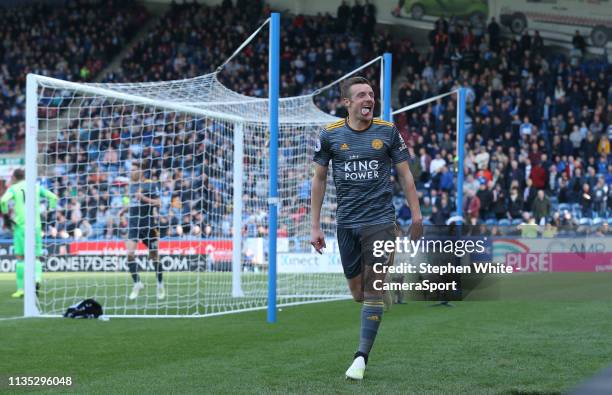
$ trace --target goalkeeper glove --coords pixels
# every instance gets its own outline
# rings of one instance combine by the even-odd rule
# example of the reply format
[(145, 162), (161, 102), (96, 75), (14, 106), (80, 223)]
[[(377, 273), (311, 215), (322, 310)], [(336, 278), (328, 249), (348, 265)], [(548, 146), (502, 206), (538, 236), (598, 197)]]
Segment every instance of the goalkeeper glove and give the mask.
[(2, 214), (3, 221), (4, 223), (4, 227), (10, 231), (12, 231), (13, 227), (16, 224), (8, 213), (4, 213), (6, 214)]

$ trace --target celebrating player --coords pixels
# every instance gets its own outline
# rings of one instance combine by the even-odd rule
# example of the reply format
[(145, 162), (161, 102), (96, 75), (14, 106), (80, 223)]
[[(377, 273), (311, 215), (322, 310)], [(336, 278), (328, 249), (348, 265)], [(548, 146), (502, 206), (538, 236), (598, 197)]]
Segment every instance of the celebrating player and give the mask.
[(141, 282), (135, 257), (135, 253), (140, 240), (147, 246), (150, 259), (153, 263), (156, 272), (157, 284), (157, 298), (160, 300), (165, 298), (165, 290), (163, 284), (163, 275), (158, 253), (159, 235), (159, 225), (155, 208), (161, 207), (160, 188), (159, 183), (145, 178), (143, 162), (132, 164), (131, 180), (129, 188), (130, 193), (128, 238), (125, 243), (127, 252), (127, 263), (134, 285), (128, 299), (133, 300), (137, 298), (140, 291), (145, 285)]
[[(24, 293), (24, 254), (26, 211), (25, 202), (26, 196), (25, 170), (21, 169), (16, 169), (13, 173), (11, 181), (11, 186), (5, 192), (0, 200), (0, 210), (4, 217), (5, 226), (12, 227), (13, 233), (13, 241), (14, 253), (17, 260), (16, 265), (17, 291), (12, 294), (13, 299), (23, 297)], [(37, 185), (36, 190), (35, 205), (36, 209), (35, 240), (35, 253), (36, 257), (42, 256), (42, 225), (40, 215), (40, 198), (47, 198), (50, 210), (55, 209), (57, 202), (57, 196), (42, 186)], [(42, 263), (37, 259), (35, 266), (36, 289), (39, 290), (42, 279)], [(9, 202), (13, 200), (13, 216), (9, 215)]]
[(371, 84), (363, 77), (352, 77), (341, 85), (341, 93), (349, 117), (327, 126), (321, 131), (315, 147), (315, 174), (312, 181), (311, 203), (312, 207), (312, 220), (311, 243), (320, 254), (325, 246), (324, 234), (321, 229), (320, 220), (321, 209), (326, 187), (328, 164), (332, 160), (333, 176), (337, 193), (337, 235), (342, 265), (350, 290), (355, 301), (362, 302), (360, 343), (352, 364), (346, 372), (346, 378), (363, 379), (368, 358), (380, 324), (383, 312), (383, 291), (374, 288), (375, 280), (384, 281), (385, 274), (373, 271), (373, 264), (382, 261), (387, 265), (393, 261), (393, 253), (377, 259), (373, 255), (373, 242), (378, 241), (396, 240), (395, 211), (392, 202), (391, 166), (395, 167), (399, 180), (408, 202), (412, 215), (411, 237), (416, 240), (422, 236), (422, 219), (415, 184), (408, 165), (408, 153), (402, 137), (392, 123), (373, 118), (375, 99)]

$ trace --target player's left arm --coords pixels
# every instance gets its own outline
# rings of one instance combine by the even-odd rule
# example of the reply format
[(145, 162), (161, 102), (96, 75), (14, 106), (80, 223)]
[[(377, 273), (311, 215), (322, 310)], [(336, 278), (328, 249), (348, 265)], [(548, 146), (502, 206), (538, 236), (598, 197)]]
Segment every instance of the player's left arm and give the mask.
[(56, 208), (58, 199), (58, 196), (46, 188), (42, 186), (40, 186), (39, 191), (39, 196), (43, 198), (46, 198), (49, 203), (49, 209), (52, 210)]
[(416, 187), (413, 176), (408, 165), (408, 155), (407, 148), (398, 130), (394, 126), (393, 131), (391, 147), (391, 157), (395, 167), (399, 182), (407, 201), (412, 215), (411, 237), (414, 241), (422, 236), (423, 228), (423, 220), (420, 208)]
[(161, 200), (160, 198), (156, 198), (148, 197), (144, 195), (141, 195), (140, 199), (143, 203), (154, 206), (161, 206)]
[(161, 196), (160, 198), (161, 193), (160, 188), (157, 186), (151, 186), (147, 193), (141, 193), (139, 197), (140, 197), (141, 202), (154, 206), (161, 207)]

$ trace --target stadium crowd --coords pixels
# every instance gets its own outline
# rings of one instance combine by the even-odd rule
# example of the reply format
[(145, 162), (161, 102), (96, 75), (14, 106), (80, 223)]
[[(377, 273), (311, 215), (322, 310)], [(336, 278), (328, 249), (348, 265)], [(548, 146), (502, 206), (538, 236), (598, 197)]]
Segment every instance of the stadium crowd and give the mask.
[[(406, 80), (399, 89), (399, 104), (406, 106), (460, 87), (467, 88), (467, 129), (465, 152), (464, 214), (471, 225), (486, 224), (494, 234), (501, 229), (497, 225), (537, 224), (550, 235), (554, 230), (608, 232), (608, 219), (612, 210), (612, 157), (610, 147), (612, 136), (612, 92), (610, 88), (610, 67), (605, 60), (585, 60), (583, 45), (570, 52), (569, 59), (544, 47), (538, 32), (526, 32), (518, 39), (502, 39), (498, 23), (493, 18), (486, 29), (468, 25), (456, 19), (439, 19), (429, 35), (430, 51), (419, 55), (408, 42), (403, 48)], [(432, 224), (444, 224), (454, 211), (456, 158), (456, 100), (440, 99), (430, 105), (399, 115), (395, 120), (413, 155), (411, 168), (422, 194), (422, 210)], [(399, 211), (400, 223), (409, 223), (410, 211), (403, 204)]]
[(25, 134), (25, 87), (26, 75), (30, 72), (72, 81), (91, 81), (121, 50), (138, 29), (148, 18), (148, 13), (144, 7), (135, 2), (114, 0), (94, 2), (73, 0), (66, 2), (64, 6), (58, 8), (52, 4), (35, 4), (2, 7), (0, 14), (0, 90), (2, 97), (0, 101), (0, 152), (12, 152), (23, 144)]
[[(582, 51), (573, 51), (569, 59), (544, 47), (537, 33), (510, 40), (501, 36), (499, 25), (493, 21), (485, 28), (467, 25), (463, 20), (439, 20), (430, 35), (430, 50), (420, 54), (409, 39), (394, 42), (389, 34), (374, 31), (375, 7), (367, 2), (362, 6), (341, 5), (337, 15), (283, 17), (281, 96), (307, 94), (387, 50), (394, 52), (395, 70), (404, 70), (405, 80), (398, 93), (402, 107), (462, 86), (468, 89), (467, 135), (463, 210), (470, 223), (494, 234), (519, 223), (541, 224), (550, 237), (556, 228), (607, 233), (607, 219), (612, 211), (612, 159), (610, 152), (612, 109), (608, 64), (583, 58)], [(48, 236), (60, 238), (110, 238), (126, 236), (127, 218), (118, 214), (129, 202), (127, 189), (132, 161), (146, 159), (150, 176), (162, 184), (161, 231), (163, 237), (229, 237), (231, 233), (231, 161), (227, 159), (232, 149), (232, 126), (173, 113), (138, 112), (123, 118), (110, 107), (101, 107), (76, 118), (47, 148), (48, 186), (60, 196), (60, 210), (48, 214)], [(193, 77), (214, 71), (270, 13), (264, 2), (240, 0), (235, 6), (227, 0), (220, 5), (175, 4), (123, 59), (120, 68), (103, 77), (106, 82), (171, 80)], [(410, 165), (417, 182), (423, 215), (432, 224), (444, 224), (456, 210), (456, 101), (446, 98), (398, 116), (395, 120), (412, 154)], [(49, 64), (31, 68), (42, 73), (73, 80), (90, 80), (102, 67), (101, 63), (79, 62), (72, 59), (111, 59), (133, 32), (138, 13), (119, 12), (115, 3), (106, 9), (110, 19), (124, 29), (78, 31), (86, 37), (71, 38), (70, 33), (62, 33), (70, 49)], [(253, 96), (266, 96), (267, 38), (263, 33), (219, 73), (219, 79), (231, 90)], [(296, 170), (280, 184), (286, 194), (279, 234), (283, 235), (308, 220), (309, 174)], [(266, 235), (267, 178), (251, 175), (245, 184), (246, 236)], [(13, 129), (23, 118), (23, 77), (2, 83), (13, 99), (7, 114), (20, 113), (5, 121)], [(333, 115), (344, 116), (338, 92), (330, 89), (317, 97), (318, 106)], [(398, 186), (395, 199), (400, 225), (409, 225), (410, 215)], [(11, 60), (22, 55), (4, 49), (2, 71), (28, 60)], [(286, 160), (302, 155), (288, 142), (280, 148)], [(377, 90), (378, 66), (363, 70)], [(263, 166), (263, 158), (255, 152), (248, 155), (253, 166)], [(87, 8), (74, 7), (75, 15), (87, 17)], [(92, 45), (92, 34), (111, 39)], [(253, 146), (265, 147), (265, 135), (253, 135), (261, 141)]]

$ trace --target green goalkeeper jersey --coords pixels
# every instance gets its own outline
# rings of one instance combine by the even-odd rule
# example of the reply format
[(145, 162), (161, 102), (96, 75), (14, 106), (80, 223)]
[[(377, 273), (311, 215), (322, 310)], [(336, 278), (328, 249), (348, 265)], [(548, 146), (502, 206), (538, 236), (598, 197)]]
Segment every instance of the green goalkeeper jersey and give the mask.
[[(16, 226), (25, 227), (26, 215), (26, 207), (25, 203), (26, 189), (26, 185), (25, 181), (19, 181), (9, 187), (0, 200), (0, 212), (4, 213), (8, 213), (8, 204), (12, 199), (14, 203), (13, 210), (13, 220)], [(36, 188), (36, 200), (35, 204), (36, 212), (36, 228), (41, 229), (40, 204), (40, 198), (46, 198), (48, 201), (50, 209), (55, 209), (57, 202), (57, 196), (44, 187), (37, 185)]]

